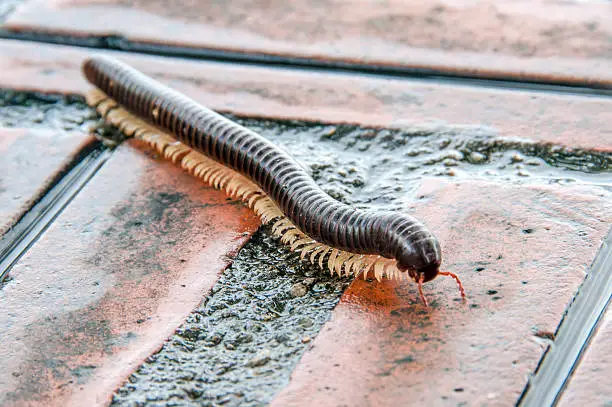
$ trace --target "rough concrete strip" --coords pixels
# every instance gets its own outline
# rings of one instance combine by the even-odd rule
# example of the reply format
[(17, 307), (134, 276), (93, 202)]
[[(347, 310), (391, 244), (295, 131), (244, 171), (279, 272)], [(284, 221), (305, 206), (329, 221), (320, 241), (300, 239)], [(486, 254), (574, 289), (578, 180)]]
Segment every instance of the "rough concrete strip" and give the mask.
[(50, 2), (45, 0), (31, 0), (9, 17), (4, 27), (14, 31), (27, 31), (84, 36), (109, 36), (155, 44), (164, 44), (267, 55), (295, 57), (314, 61), (329, 60), (352, 64), (402, 67), (418, 71), (435, 71), (453, 75), (514, 78), (519, 80), (556, 81), (612, 88), (610, 69), (612, 29), (609, 22), (612, 17), (612, 5), (606, 2), (551, 2), (547, 1), (502, 3), (491, 0), (475, 3), (467, 1), (444, 1), (394, 0), (384, 2), (332, 0), (314, 3), (309, 2), (261, 1), (194, 2), (105, 0), (74, 0)]
[(610, 192), (603, 189), (578, 186), (569, 188), (547, 187), (518, 187), (477, 182), (452, 183), (430, 180), (423, 183), (417, 195), (424, 199), (412, 208), (440, 237), (445, 255), (443, 269), (459, 273), (468, 293), (468, 303), (456, 302), (458, 295), (452, 280), (437, 279), (425, 288), (433, 306), (428, 310), (419, 305), (414, 286), (393, 283), (373, 284), (360, 280), (352, 283), (333, 312), (331, 318), (293, 373), (290, 385), (273, 401), (272, 406), (340, 405), (363, 406), (394, 405), (513, 405), (525, 386), (527, 377), (535, 368), (543, 352), (548, 346), (563, 312), (581, 282), (612, 220)]
[(216, 281), (218, 274), (229, 262), (226, 254), (238, 249), (257, 226), (257, 220), (246, 208), (227, 200), (222, 193), (205, 187), (197, 180), (152, 154), (143, 154), (143, 146), (131, 142), (120, 147), (110, 160), (26, 255), (12, 268), (10, 280), (0, 290), (3, 311), (0, 316), (0, 370), (6, 373), (0, 377), (0, 405), (100, 405), (108, 403), (112, 391), (170, 335)]
[(0, 89), (0, 127), (18, 128), (53, 129), (59, 132), (72, 132), (76, 131), (85, 132), (97, 121), (97, 117), (87, 105), (82, 97), (62, 94), (45, 94), (12, 90), (10, 86), (5, 86), (9, 89)]
[(597, 334), (588, 349), (573, 376), (559, 403), (559, 407), (580, 406), (591, 406), (606, 407), (612, 405), (612, 383), (609, 374), (612, 363), (612, 313), (609, 308), (607, 313), (604, 317), (598, 330)]
[[(294, 70), (253, 67), (107, 52), (118, 57), (213, 109), (248, 116), (313, 120), (328, 122), (349, 122), (367, 125), (400, 127), (412, 124), (435, 126), (447, 124), (485, 126), (502, 136), (565, 144), (569, 146), (612, 150), (612, 131), (608, 125), (612, 120), (612, 100), (605, 98), (477, 88), (409, 80), (389, 79), (339, 74), (303, 72)], [(82, 93), (90, 88), (80, 73), (80, 64), (92, 51), (69, 47), (27, 44), (5, 40), (0, 42), (0, 87), (51, 92)]]

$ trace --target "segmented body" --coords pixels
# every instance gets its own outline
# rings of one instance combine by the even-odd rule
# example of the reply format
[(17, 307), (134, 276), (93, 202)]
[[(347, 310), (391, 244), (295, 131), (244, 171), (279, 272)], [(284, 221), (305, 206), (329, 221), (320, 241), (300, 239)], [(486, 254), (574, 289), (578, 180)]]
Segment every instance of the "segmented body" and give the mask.
[(440, 245), (431, 232), (418, 220), (405, 214), (359, 210), (335, 200), (321, 190), (307, 172), (290, 156), (258, 134), (233, 122), (197, 103), (183, 95), (162, 85), (130, 67), (113, 59), (105, 57), (96, 57), (86, 61), (83, 67), (87, 79), (120, 105), (135, 115), (170, 133), (184, 144), (241, 174), (257, 184), (298, 230), (318, 242), (351, 253), (370, 255), (377, 255), (397, 260), (397, 269), (409, 272), (410, 276), (421, 283), (433, 279), (438, 274), (441, 257)]

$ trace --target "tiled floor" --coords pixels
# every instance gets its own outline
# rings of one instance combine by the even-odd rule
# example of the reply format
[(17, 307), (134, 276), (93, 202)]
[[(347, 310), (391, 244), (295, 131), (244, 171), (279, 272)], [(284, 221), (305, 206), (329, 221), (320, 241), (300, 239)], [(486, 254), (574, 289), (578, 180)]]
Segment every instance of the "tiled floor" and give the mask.
[(155, 351), (199, 302), (228, 262), (227, 256), (240, 247), (257, 226), (258, 220), (249, 210), (226, 199), (223, 194), (205, 186), (167, 162), (162, 161), (133, 141), (118, 148), (111, 159), (30, 250), (10, 271), (10, 279), (0, 291), (3, 308), (0, 324), (2, 343), (0, 347), (2, 370), (11, 374), (2, 376), (0, 385), (3, 389), (1, 403), (56, 405), (87, 405), (89, 400), (101, 403), (109, 400), (113, 390), (148, 356)]
[(45, 191), (50, 185), (69, 164), (80, 151), (93, 141), (93, 137), (89, 137), (80, 133), (68, 133), (58, 130), (48, 129), (0, 128), (0, 201), (4, 204), (0, 205), (0, 236), (5, 234)]
[(578, 370), (573, 376), (567, 391), (560, 403), (561, 406), (587, 405), (598, 406), (605, 406), (610, 404), (611, 396), (609, 380), (606, 379), (610, 368), (612, 351), (610, 338), (612, 334), (612, 314), (609, 309), (600, 324), (598, 332), (585, 355), (583, 360)]
[[(395, 78), (322, 72), (307, 72), (297, 69), (188, 60), (112, 52), (117, 57), (211, 108), (245, 116), (316, 121), (397, 127), (412, 125), (431, 127), (447, 125), (479, 126), (505, 137), (557, 143), (572, 147), (592, 148), (605, 151), (612, 151), (612, 130), (608, 127), (612, 114), (612, 101), (609, 97), (593, 95), (585, 97), (571, 93), (509, 90), (492, 86), (476, 86), (432, 80)], [(105, 51), (16, 41), (1, 40), (0, 87), (50, 92), (82, 94), (91, 88), (80, 72), (80, 65), (87, 57)]]
[(587, 82), (594, 86), (611, 88), (612, 80), (609, 68), (612, 8), (609, 2), (557, 1), (506, 2), (484, 1), (475, 3), (466, 0), (423, 2), (415, 0), (390, 0), (382, 2), (373, 0), (277, 1), (170, 2), (166, 1), (79, 0), (51, 2), (44, 0), (29, 0), (8, 18), (5, 27), (14, 32), (110, 36), (143, 44), (155, 44), (185, 47), (185, 52), (231, 54), (256, 54), (269, 60), (297, 59), (309, 63), (329, 63), (384, 67), (391, 70), (498, 78), (578, 84)]
[(539, 358), (534, 356), (544, 350), (549, 343), (545, 336), (554, 332), (560, 315), (580, 283), (612, 220), (606, 213), (612, 209), (609, 195), (592, 190), (545, 187), (513, 187), (472, 181), (452, 184), (429, 182), (416, 195), (425, 195), (427, 204), (417, 208), (417, 214), (439, 233), (447, 258), (446, 268), (459, 271), (469, 292), (467, 305), (457, 301), (458, 297), (453, 281), (437, 279), (427, 291), (436, 300), (429, 311), (415, 303), (416, 296), (413, 288), (390, 283), (376, 285), (356, 280), (345, 293), (330, 320), (319, 336), (312, 351), (305, 355), (293, 374), (291, 383), (275, 401), (276, 406), (301, 405), (306, 397), (315, 405), (397, 405), (408, 402), (420, 405), (511, 405), (519, 398), (526, 375), (535, 369)]
[[(231, 2), (210, 8), (206, 19), (189, 17), (205, 7), (198, 1), (178, 10), (163, 2), (138, 2), (129, 10), (126, 3), (28, 0), (10, 15), (2, 28), (47, 41), (83, 41), (82, 34), (92, 34), (89, 45), (101, 45), (99, 34), (125, 35), (132, 45), (144, 40), (185, 52), (183, 46), (250, 53), (256, 50), (289, 58), (316, 57), (310, 69), (157, 56), (0, 39), (0, 89), (81, 95), (90, 88), (80, 74), (80, 63), (94, 52), (109, 52), (216, 110), (253, 118), (251, 125), (295, 155), (318, 174), (318, 183), (344, 199), (373, 207), (391, 202), (423, 219), (442, 241), (445, 268), (460, 274), (468, 293), (467, 303), (460, 301), (453, 281), (440, 278), (425, 286), (431, 308), (420, 305), (414, 287), (404, 283), (355, 280), (342, 292), (343, 284), (311, 279), (315, 271), (257, 237), (238, 264), (263, 274), (239, 281), (232, 270), (217, 278), (260, 223), (249, 210), (202, 184), (133, 140), (105, 150), (110, 157), (42, 234), (9, 271), (0, 286), (0, 371), (0, 405), (92, 405), (144, 403), (151, 405), (349, 405), (511, 405), (517, 402), (548, 346), (555, 343), (555, 331), (612, 225), (612, 147), (610, 81), (609, 17), (612, 5), (597, 2), (470, 5), (464, 2), (424, 6), (413, 1), (392, 1), (384, 9), (367, 2)], [(86, 108), (66, 108), (79, 124), (66, 132), (52, 114), (43, 114), (34, 128), (18, 120), (13, 129), (0, 128), (0, 233), (9, 228), (94, 141), (85, 129), (93, 117)], [(608, 405), (612, 399), (607, 358), (608, 311), (561, 396), (560, 405)], [(520, 79), (525, 83), (483, 82), (409, 76), (419, 66), (447, 75)], [(358, 63), (361, 73), (321, 68), (325, 60)], [(402, 67), (402, 75), (362, 74), (378, 63)], [(292, 277), (264, 290), (266, 269)], [(577, 88), (527, 87), (526, 82), (566, 83)], [(25, 95), (20, 110), (40, 113)], [(302, 300), (291, 294), (296, 283), (307, 289)], [(232, 305), (257, 309), (256, 313), (232, 313)], [(9, 113), (0, 106), (0, 122), (7, 126)], [(411, 26), (419, 35), (393, 28)], [(352, 179), (342, 170), (353, 166)], [(210, 346), (224, 347), (214, 356)], [(149, 24), (135, 23), (146, 15)]]

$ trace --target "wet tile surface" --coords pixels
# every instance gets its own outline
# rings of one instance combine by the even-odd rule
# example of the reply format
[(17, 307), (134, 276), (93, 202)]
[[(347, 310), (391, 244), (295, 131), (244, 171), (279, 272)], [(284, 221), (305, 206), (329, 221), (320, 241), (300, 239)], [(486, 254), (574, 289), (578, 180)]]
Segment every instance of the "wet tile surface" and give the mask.
[[(434, 375), (440, 382), (460, 374), (484, 387), (486, 375), (499, 374), (499, 394), (490, 397), (509, 405), (517, 399), (528, 373), (532, 371), (547, 345), (546, 332), (552, 332), (582, 279), (610, 220), (609, 166), (611, 155), (585, 151), (563, 154), (558, 147), (502, 141), (482, 129), (450, 126), (424, 132), (418, 125), (401, 130), (362, 128), (356, 126), (236, 119), (288, 151), (311, 172), (322, 189), (338, 199), (362, 207), (412, 212), (425, 219), (443, 242), (447, 269), (461, 273), (472, 296), (467, 306), (454, 301), (459, 296), (452, 281), (437, 280), (428, 286), (430, 299), (436, 299), (430, 312), (422, 308), (413, 286), (354, 282), (338, 307), (350, 321), (336, 329), (334, 319), (322, 327), (323, 345), (333, 342), (328, 353), (316, 353), (313, 357), (318, 364), (311, 378), (318, 383), (336, 385), (347, 369), (355, 375), (349, 379), (374, 383), (382, 381), (400, 366), (397, 381), (385, 382), (392, 398), (376, 400), (372, 405), (396, 405), (419, 396), (420, 387), (408, 388), (402, 381), (423, 378), (405, 376), (417, 358), (423, 365), (417, 372)], [(200, 308), (193, 313), (162, 350), (144, 364), (115, 394), (115, 406), (147, 401), (150, 405), (223, 403), (228, 406), (257, 406), (270, 400), (283, 388), (302, 353), (314, 343), (313, 353), (320, 349), (318, 331), (324, 320), (339, 313), (330, 311), (341, 292), (317, 283), (303, 297), (294, 298), (289, 287), (314, 278), (327, 279), (266, 240), (263, 245), (258, 239), (249, 243)], [(311, 404), (336, 405), (360, 405), (360, 400), (347, 400), (328, 392)], [(372, 360), (363, 348), (389, 356), (383, 362)], [(295, 397), (309, 404), (314, 387)], [(347, 296), (362, 304), (346, 310)], [(468, 398), (482, 391), (482, 386), (465, 390)], [(454, 371), (446, 372), (445, 359), (452, 359)], [(330, 325), (337, 334), (330, 340), (326, 330)], [(495, 337), (487, 336), (490, 329), (497, 329)], [(295, 402), (281, 398), (277, 405)], [(296, 366), (300, 372), (308, 356)], [(428, 362), (429, 354), (442, 353)], [(522, 308), (534, 310), (527, 317)], [(374, 347), (382, 341), (383, 351)]]
[[(612, 131), (609, 126), (611, 120), (612, 102), (609, 98), (505, 90), (444, 84), (414, 80), (402, 80), (327, 73), (313, 73), (284, 69), (261, 68), (133, 55), (122, 53), (110, 53), (211, 108), (241, 115), (334, 122), (346, 122), (380, 126), (418, 125), (426, 127), (450, 124), (455, 125), (480, 126), (501, 136), (565, 144), (569, 146), (612, 150)], [(0, 79), (0, 87), (55, 92), (84, 93), (89, 87), (80, 73), (80, 63), (94, 52), (76, 48), (45, 45), (27, 45), (14, 41), (0, 41), (0, 69), (4, 72)]]
[(603, 319), (596, 335), (582, 359), (560, 401), (559, 405), (563, 407), (582, 405), (585, 406), (591, 406), (606, 407), (612, 404), (612, 381), (609, 380), (612, 363), (612, 313), (608, 305), (608, 309)]
[(47, 32), (81, 36), (91, 35), (124, 37), (133, 41), (262, 54), (421, 69), (435, 69), (450, 73), (490, 77), (501, 76), (526, 79), (595, 83), (608, 87), (612, 86), (610, 68), (612, 29), (608, 23), (612, 17), (612, 6), (608, 2), (556, 1), (514, 2), (486, 2), (452, 1), (420, 2), (416, 0), (364, 1), (331, 0), (312, 2), (259, 1), (193, 2), (105, 0), (64, 0), (60, 1), (30, 0), (11, 15), (4, 26), (15, 31)]
[(3, 312), (0, 318), (0, 370), (7, 373), (0, 378), (0, 405), (79, 405), (108, 402), (112, 391), (148, 356), (157, 349), (200, 301), (229, 261), (227, 256), (240, 247), (259, 222), (245, 207), (227, 200), (222, 193), (205, 187), (197, 180), (149, 153), (143, 153), (144, 147), (134, 141), (120, 147), (109, 161), (33, 247), (11, 270), (10, 279), (0, 290)]
[(460, 274), (468, 294), (467, 304), (458, 302), (458, 293), (452, 280), (437, 279), (425, 287), (432, 306), (428, 311), (420, 303), (414, 286), (390, 282), (379, 284), (356, 280), (344, 294), (332, 316), (294, 372), (290, 384), (274, 401), (273, 406), (321, 405), (326, 406), (350, 405), (361, 406), (416, 404), (423, 405), (510, 405), (516, 402), (526, 382), (527, 375), (534, 370), (567, 304), (571, 300), (609, 227), (611, 206), (610, 193), (603, 189), (586, 186), (567, 188), (537, 186), (521, 187), (480, 182), (447, 183), (439, 180), (424, 180), (417, 195), (422, 199), (411, 208), (440, 238), (444, 254), (443, 269)]
[(0, 128), (0, 237), (4, 234), (31, 206), (44, 192), (58, 175), (74, 160), (76, 155), (93, 143), (95, 139), (83, 133), (48, 129)]
[[(83, 404), (84, 400), (108, 401), (114, 389), (124, 383), (115, 397), (117, 405), (143, 400), (201, 405), (204, 400), (226, 401), (226, 405), (270, 399), (288, 379), (292, 361), (279, 372), (271, 369), (285, 351), (298, 358), (304, 349), (313, 346), (299, 364), (287, 389), (275, 400), (274, 405), (375, 405), (413, 402), (454, 405), (465, 402), (488, 405), (513, 404), (544, 351), (566, 305), (570, 301), (610, 224), (609, 153), (612, 148), (609, 99), (603, 98), (477, 88), (420, 81), (398, 80), (172, 60), (114, 53), (135, 66), (216, 109), (246, 115), (354, 122), (373, 125), (402, 125), (404, 130), (360, 129), (353, 126), (245, 122), (296, 155), (312, 172), (327, 192), (350, 203), (410, 211), (425, 220), (443, 242), (446, 269), (461, 274), (470, 297), (467, 304), (455, 301), (459, 297), (452, 281), (439, 279), (426, 286), (432, 309), (424, 310), (412, 285), (354, 281), (318, 337), (312, 325), (292, 336), (293, 348), (285, 349), (271, 332), (252, 341), (262, 353), (225, 352), (235, 337), (222, 338), (221, 356), (240, 355), (224, 369), (211, 371), (229, 383), (260, 375), (271, 377), (253, 394), (246, 382), (242, 388), (205, 392), (199, 379), (208, 376), (207, 337), (191, 337), (196, 328), (205, 333), (234, 314), (205, 302), (173, 336), (172, 332), (207, 292), (226, 263), (223, 255), (242, 244), (240, 231), (253, 231), (256, 219), (242, 207), (225, 203), (223, 195), (210, 191), (169, 164), (153, 161), (126, 144), (10, 275), (14, 278), (0, 290), (9, 312), (0, 318), (0, 336), (13, 340), (0, 346), (0, 359), (10, 373), (0, 385), (7, 403)], [(81, 93), (88, 89), (78, 70), (88, 50), (0, 41), (0, 87)], [(274, 301), (275, 292), (261, 303), (274, 309), (286, 301), (296, 316), (311, 299)], [(123, 380), (170, 335), (170, 345), (150, 359), (127, 384)], [(316, 320), (323, 324), (340, 292), (332, 288)], [(259, 258), (257, 265), (265, 273), (271, 263)], [(563, 144), (600, 151), (564, 149)], [(197, 313), (208, 314), (203, 327)], [(521, 137), (529, 142), (511, 141), (507, 137)], [(238, 298), (240, 287), (227, 295)], [(302, 342), (304, 331), (312, 340)], [(186, 362), (195, 369), (183, 370)]]

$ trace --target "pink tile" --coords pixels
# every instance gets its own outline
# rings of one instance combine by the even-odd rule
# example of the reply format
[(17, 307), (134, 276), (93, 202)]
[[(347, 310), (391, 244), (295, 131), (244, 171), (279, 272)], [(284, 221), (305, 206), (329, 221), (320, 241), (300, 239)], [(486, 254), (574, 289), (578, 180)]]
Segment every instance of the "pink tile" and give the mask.
[(101, 405), (108, 403), (114, 390), (145, 358), (157, 350), (205, 295), (229, 261), (228, 255), (237, 250), (257, 227), (259, 221), (246, 207), (227, 200), (223, 193), (204, 186), (201, 182), (150, 152), (137, 142), (130, 141), (120, 147), (95, 177), (11, 271), (12, 278), (0, 291), (0, 301), (3, 311), (0, 317), (0, 370), (0, 405), (66, 406)]
[(597, 406), (604, 407), (612, 404), (612, 382), (610, 378), (612, 374), (612, 312), (608, 309), (595, 336), (568, 384), (566, 389), (559, 402), (559, 407), (580, 406)]
[(149, 1), (103, 0), (32, 0), (25, 3), (8, 18), (3, 27), (13, 31), (28, 31), (79, 36), (113, 35), (147, 43), (303, 58), (424, 70), (432, 69), (450, 74), (587, 84), (612, 87), (610, 68), (612, 28), (609, 22), (612, 18), (612, 5), (607, 2), (549, 1), (498, 2), (493, 0), (474, 2), (464, 0), (423, 2), (418, 0), (392, 0), (383, 2), (372, 0), (274, 1), (175, 2), (164, 0)]
[(430, 180), (424, 182), (418, 194), (424, 197), (413, 209), (440, 238), (444, 255), (443, 268), (461, 275), (468, 295), (467, 303), (458, 302), (458, 292), (452, 280), (439, 278), (426, 285), (425, 292), (432, 304), (429, 310), (420, 304), (413, 284), (353, 282), (334, 311), (331, 318), (296, 368), (289, 384), (275, 400), (272, 406), (305, 406), (460, 405), (511, 405), (515, 403), (548, 344), (547, 336), (554, 332), (566, 306), (572, 298), (612, 221), (612, 200), (608, 191), (594, 187), (519, 187), (480, 182), (448, 183)]
[[(211, 108), (241, 115), (285, 119), (300, 119), (338, 123), (346, 122), (367, 125), (396, 127), (409, 124), (426, 126), (455, 125), (469, 125), (484, 126), (504, 137), (565, 144), (564, 145), (612, 151), (612, 134), (609, 124), (612, 120), (612, 100), (605, 98), (494, 89), (360, 76), (319, 73), (192, 61), (119, 53), (110, 53)], [(90, 87), (80, 73), (81, 61), (94, 53), (81, 48), (26, 44), (14, 41), (0, 41), (0, 87), (64, 93), (85, 93)]]
[(31, 206), (45, 191), (56, 176), (63, 171), (81, 150), (96, 140), (92, 137), (81, 133), (68, 133), (55, 130), (14, 129), (0, 128), (0, 237), (4, 234)]

